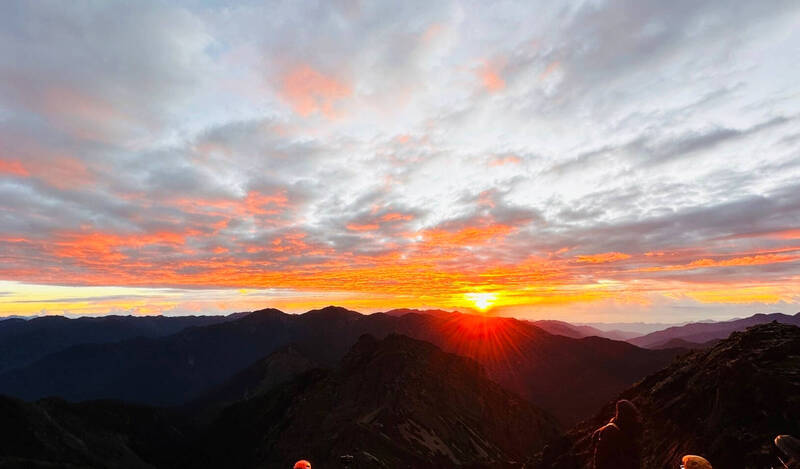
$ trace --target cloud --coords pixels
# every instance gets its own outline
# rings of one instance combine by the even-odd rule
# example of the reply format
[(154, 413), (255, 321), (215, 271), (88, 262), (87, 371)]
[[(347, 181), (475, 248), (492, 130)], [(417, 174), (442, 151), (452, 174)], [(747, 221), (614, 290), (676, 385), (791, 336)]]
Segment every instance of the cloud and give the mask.
[(333, 78), (324, 75), (307, 65), (302, 65), (292, 69), (283, 78), (282, 94), (291, 104), (296, 113), (304, 117), (318, 111), (330, 118), (336, 116), (336, 102), (349, 96), (352, 92), (349, 86)]
[[(736, 289), (761, 288), (735, 298), (755, 304), (796, 305), (799, 270), (796, 256), (800, 211), (796, 103), (798, 74), (786, 69), (799, 40), (797, 2), (631, 1), (608, 2), (469, 4), (454, 2), (344, 2), (260, 4), (228, 2), (18, 4), (0, 6), (0, 279), (81, 289), (105, 286), (144, 288), (154, 299), (152, 308), (118, 297), (119, 310), (185, 311), (255, 303), (239, 299), (238, 288), (276, 291), (258, 297), (299, 308), (333, 296), (375, 310), (398, 306), (464, 307), (464, 293), (479, 291), (497, 295), (499, 307), (520, 315), (541, 311), (585, 311), (584, 303), (644, 315), (687, 303), (719, 315)], [(190, 290), (179, 302), (161, 298), (155, 290), (166, 287)], [(85, 306), (60, 301), (45, 307), (61, 312)], [(116, 293), (96, 302), (111, 310)]]
[(497, 92), (505, 88), (506, 84), (501, 75), (499, 67), (491, 65), (487, 61), (479, 71), (482, 84), (488, 92)]
[(582, 263), (599, 264), (618, 261), (628, 259), (632, 256), (627, 254), (618, 252), (609, 252), (607, 253), (603, 253), (591, 255), (585, 255), (577, 256), (577, 262)]

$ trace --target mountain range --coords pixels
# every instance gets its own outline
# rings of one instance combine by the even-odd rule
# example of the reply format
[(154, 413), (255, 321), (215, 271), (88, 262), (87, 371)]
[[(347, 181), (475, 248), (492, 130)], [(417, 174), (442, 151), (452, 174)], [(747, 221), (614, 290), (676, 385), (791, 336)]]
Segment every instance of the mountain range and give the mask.
[[(780, 433), (800, 434), (800, 328), (772, 321), (733, 333), (704, 349), (646, 350), (625, 342), (598, 337), (573, 338), (548, 332), (530, 322), (440, 311), (399, 310), (367, 316), (344, 308), (330, 307), (292, 316), (273, 309), (210, 319), (211, 324), (192, 324), (174, 333), (68, 346), (0, 375), (0, 391), (18, 397), (0, 397), (0, 466), (25, 468), (288, 467), (297, 459), (310, 458), (317, 467), (336, 467), (342, 455), (353, 455), (356, 467), (512, 467), (574, 469), (590, 467), (592, 432), (610, 419), (617, 398), (629, 399), (640, 409), (644, 430), (641, 435), (642, 467), (677, 467), (681, 454), (702, 453), (718, 467), (766, 468), (778, 462), (771, 438)], [(106, 328), (102, 322), (85, 322), (81, 328)], [(65, 337), (77, 337), (72, 328), (65, 328)], [(772, 316), (758, 315), (747, 319), (760, 321)], [(11, 336), (0, 333), (0, 346)]]
[(602, 330), (598, 328), (586, 325), (578, 325), (556, 320), (538, 320), (531, 323), (552, 334), (561, 335), (568, 337), (577, 338), (589, 337), (594, 336), (623, 341), (634, 338), (639, 336), (640, 334), (633, 332), (628, 332), (614, 329), (610, 330)]
[[(392, 333), (382, 340), (362, 335), (338, 364), (329, 370), (310, 369), (279, 385), (254, 391), (246, 398), (224, 407), (209, 423), (199, 423), (189, 415), (173, 410), (108, 401), (73, 403), (51, 398), (30, 403), (7, 397), (0, 398), (0, 434), (0, 467), (96, 467), (100, 468), (205, 467), (251, 467), (284, 468), (299, 458), (308, 458), (321, 467), (337, 467), (340, 456), (350, 454), (359, 466), (432, 468), (444, 466), (473, 467), (521, 467), (521, 462), (559, 435), (556, 419), (488, 379), (483, 368), (473, 360), (444, 352), (431, 344)], [(258, 362), (247, 375), (267, 380), (274, 370)], [(237, 375), (228, 385), (235, 388), (242, 377)], [(298, 353), (291, 349), (280, 351), (281, 355)]]
[(567, 425), (586, 417), (604, 402), (638, 380), (668, 364), (680, 350), (645, 350), (624, 342), (596, 337), (576, 339), (551, 334), (527, 322), (514, 319), (453, 313), (440, 314), (408, 313), (398, 316), (383, 314), (364, 315), (343, 308), (330, 307), (298, 315), (290, 315), (274, 309), (257, 311), (239, 318), (201, 327), (190, 327), (172, 335), (161, 337), (140, 337), (113, 343), (93, 343), (77, 345), (50, 354), (26, 366), (0, 374), (0, 392), (30, 400), (57, 395), (71, 401), (114, 399), (149, 405), (181, 405), (201, 397), (256, 361), (291, 343), (301, 347), (309, 360), (323, 367), (333, 367), (362, 334), (370, 334), (380, 339), (395, 332), (433, 343), (446, 351), (474, 359), (485, 368), (490, 378), (550, 412)]
[(266, 394), (235, 404), (225, 409), (205, 437), (211, 453), (203, 458), (218, 467), (278, 467), (296, 459), (307, 458), (324, 467), (336, 467), (340, 455), (351, 454), (362, 463), (373, 463), (376, 467), (409, 468), (434, 468), (447, 466), (494, 467), (518, 467), (524, 459), (558, 435), (558, 425), (552, 417), (488, 379), (482, 367), (473, 360), (444, 352), (431, 344), (392, 333), (382, 340), (363, 335), (332, 371), (312, 370)]
[(732, 332), (741, 331), (751, 326), (767, 323), (774, 321), (781, 323), (800, 326), (800, 313), (789, 315), (778, 313), (766, 314), (760, 313), (749, 317), (719, 322), (701, 322), (672, 327), (628, 340), (633, 344), (641, 347), (655, 349), (673, 346), (692, 348), (700, 348), (712, 345), (718, 340), (727, 338)]
[(48, 316), (29, 319), (9, 318), (0, 321), (0, 372), (24, 366), (51, 353), (65, 349), (73, 345), (89, 343), (111, 343), (138, 337), (162, 337), (176, 333), (189, 327), (212, 325), (242, 317), (240, 313), (224, 316), (118, 316), (86, 317), (71, 319), (61, 316)]

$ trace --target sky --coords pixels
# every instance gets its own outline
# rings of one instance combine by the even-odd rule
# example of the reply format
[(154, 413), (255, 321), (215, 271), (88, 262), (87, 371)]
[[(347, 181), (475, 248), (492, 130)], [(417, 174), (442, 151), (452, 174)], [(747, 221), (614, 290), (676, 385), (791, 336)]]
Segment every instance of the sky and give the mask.
[(211, 314), (275, 307), (294, 313), (334, 303), (369, 313), (402, 307), (457, 309), (521, 317), (587, 321), (673, 322), (800, 310), (800, 27), (800, 3), (793, 0), (674, 0), (474, 2), (422, 1), (148, 2), (14, 0), (0, 4), (0, 315)]

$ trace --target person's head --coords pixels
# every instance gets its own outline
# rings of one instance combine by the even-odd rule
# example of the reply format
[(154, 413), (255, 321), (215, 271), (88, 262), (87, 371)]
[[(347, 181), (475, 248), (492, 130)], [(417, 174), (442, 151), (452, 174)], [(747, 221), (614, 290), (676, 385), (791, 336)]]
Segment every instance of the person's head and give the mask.
[(622, 427), (628, 425), (639, 424), (639, 413), (637, 408), (631, 401), (622, 399), (616, 403), (616, 411), (614, 419), (615, 422)]
[(712, 469), (711, 464), (704, 458), (700, 456), (694, 455), (687, 455), (682, 458), (681, 463), (681, 469)]
[(293, 468), (294, 469), (311, 469), (311, 466), (312, 467), (310, 462), (306, 460), (301, 460), (296, 462)]

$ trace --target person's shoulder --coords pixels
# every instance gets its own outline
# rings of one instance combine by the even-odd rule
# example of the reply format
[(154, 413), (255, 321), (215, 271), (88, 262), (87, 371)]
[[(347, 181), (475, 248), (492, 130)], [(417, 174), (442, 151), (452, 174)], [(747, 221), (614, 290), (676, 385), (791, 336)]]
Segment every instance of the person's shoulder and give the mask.
[(616, 438), (620, 433), (620, 429), (614, 422), (610, 422), (605, 425), (599, 428), (593, 432), (592, 438), (594, 441), (605, 440), (612, 438)]

